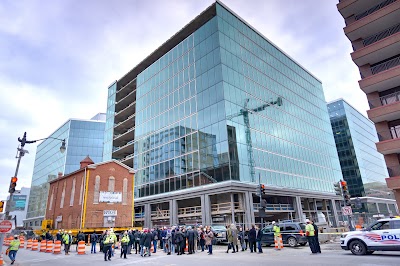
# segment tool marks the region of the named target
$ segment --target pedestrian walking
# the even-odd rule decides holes
[[[204,252],[205,242],[205,230],[202,228],[200,228],[200,232],[199,236],[200,240],[199,238],[199,243],[201,247],[201,251]]]
[[[214,237],[214,233],[212,232],[210,227],[209,226],[206,228],[205,239],[205,243],[208,247],[209,251],[208,250],[208,255],[212,255],[213,254],[212,251],[213,251],[212,248]]]
[[[239,231],[238,236],[238,240],[240,244],[242,251],[246,251],[245,250],[246,247],[244,238],[245,237],[244,233],[243,228],[240,228]]]
[[[18,235],[14,235],[14,239],[10,242],[8,250],[8,255],[11,261],[11,264],[14,264],[16,257],[17,253],[19,249],[20,244],[19,237]]]
[[[144,244],[146,236],[145,230],[143,230],[140,232],[139,241],[139,246],[140,254],[143,258],[145,250],[144,249]]]
[[[188,255],[193,254],[194,252],[195,233],[193,229],[189,225],[187,232],[188,249]]]
[[[257,233],[256,232],[255,225],[252,225],[252,227],[249,231],[248,238],[250,248],[250,252],[253,253],[253,251],[256,252],[256,237]]]
[[[64,234],[63,237],[63,242],[65,247],[64,251],[65,249],[65,255],[70,255],[69,253],[70,247],[72,240],[72,235],[71,237],[72,232],[70,230],[69,232]]]
[[[151,251],[150,251],[152,239],[153,239],[153,235],[151,231],[148,229],[147,231],[146,229],[144,244],[143,244],[146,251],[146,253],[144,253],[144,256],[148,255],[150,258],[151,254]]]
[[[153,229],[152,233],[151,231],[153,245],[153,249],[154,249],[153,253],[156,253],[157,249],[158,237],[158,231],[155,229]]]
[[[112,250],[112,246],[114,242],[114,238],[111,234],[110,231],[107,230],[103,240],[103,245],[104,259],[106,262],[108,257],[108,261],[111,261]]]
[[[133,235],[134,235],[134,242],[135,254],[138,254],[138,250],[140,255],[140,238],[141,234],[140,231],[136,230],[135,231]]]
[[[314,242],[316,249],[317,252],[320,253],[321,253],[321,251],[318,235],[318,228],[314,221],[311,221],[314,228],[314,232],[315,234],[314,238]]]
[[[274,235],[275,250],[281,250],[283,247],[282,236],[280,232],[280,226],[274,221],[272,222]]]
[[[307,222],[306,229],[306,234],[310,248],[312,254],[317,254],[318,252],[316,248],[315,241],[315,231],[314,227],[309,219],[306,219],[306,224]]]
[[[91,247],[91,253],[96,253],[96,247],[98,239],[98,237],[96,233],[94,232],[90,235]]]
[[[228,253],[230,248],[234,249],[233,250],[232,254],[238,252],[238,244],[237,246],[238,238],[238,234],[236,226],[233,224],[231,224],[228,228],[227,232],[228,244],[228,248],[226,252],[227,253]],[[236,250],[235,252],[235,248],[236,246]]]
[[[128,233],[129,240],[127,254],[133,254],[131,253],[132,247],[134,244],[134,238],[133,231],[131,230],[129,230]]]
[[[177,255],[182,255],[183,253],[182,248],[182,244],[184,237],[183,239],[183,234],[178,227],[177,229],[176,227],[175,236],[175,241],[177,249]]]
[[[244,234],[245,248],[245,250],[247,250],[249,242],[249,230],[250,229],[246,228]]]

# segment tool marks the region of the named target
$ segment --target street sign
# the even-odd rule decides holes
[[[352,210],[351,206],[344,206],[346,207],[342,207],[342,214],[346,216],[352,215]]]
[[[4,220],[0,222],[0,233],[10,233],[12,229],[12,225],[11,221],[7,220]]]

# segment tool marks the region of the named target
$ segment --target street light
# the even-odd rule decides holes
[[[66,151],[66,144],[65,139],[62,139],[51,137],[44,138],[30,141],[29,142],[26,138],[26,133],[25,131],[22,139],[18,137],[18,141],[21,143],[19,148],[18,146],[17,150],[17,154],[16,158],[18,159],[16,168],[14,176],[11,178],[9,191],[10,195],[9,201],[7,201],[7,206],[5,215],[6,219],[10,219],[9,214],[10,207],[9,203],[15,190],[16,183],[18,179],[17,179],[21,158],[26,154],[24,153],[29,153],[28,151],[24,149],[25,144],[29,144],[34,143],[38,141],[49,139],[54,139],[62,141],[62,143],[60,147],[60,152],[63,153]]]

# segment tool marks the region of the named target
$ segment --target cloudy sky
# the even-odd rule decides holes
[[[10,177],[14,175],[16,164],[15,154],[18,143],[17,139],[26,131],[29,140],[46,137],[50,134],[69,118],[89,118],[97,113],[106,111],[107,86],[121,77],[149,54],[201,12],[214,2],[213,0],[122,0],[115,1],[103,0],[25,0],[0,0],[0,107],[0,199],[6,199]],[[358,70],[350,57],[351,47],[350,43],[343,33],[344,22],[336,7],[338,0],[224,0],[223,2],[322,81],[327,101],[343,97],[364,114],[368,107],[366,98],[358,86],[359,75]],[[20,169],[18,187],[30,185],[36,148],[36,143],[25,146],[30,153],[23,158]]]

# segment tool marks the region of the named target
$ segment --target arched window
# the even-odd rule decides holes
[[[85,176],[82,177],[80,192],[79,205],[81,205],[83,200],[84,186],[84,184]]]
[[[98,174],[95,178],[95,182],[94,195],[94,201],[93,199],[94,204],[98,204],[99,202],[99,195],[100,185],[100,181],[101,179],[99,175]]]
[[[52,208],[54,197],[54,186],[53,186],[50,199],[49,206],[49,210],[52,210]]]
[[[70,206],[73,206],[74,202],[75,193],[76,179],[74,176],[72,183],[71,193],[70,200]]]
[[[109,177],[108,190],[110,192],[114,192],[115,188],[115,178],[112,176]]]
[[[60,208],[63,208],[65,195],[66,183],[66,181],[64,181],[62,193],[61,197]]]
[[[127,205],[127,192],[128,180],[129,179],[125,178],[123,180],[123,188],[122,199],[122,203],[123,205]]]

